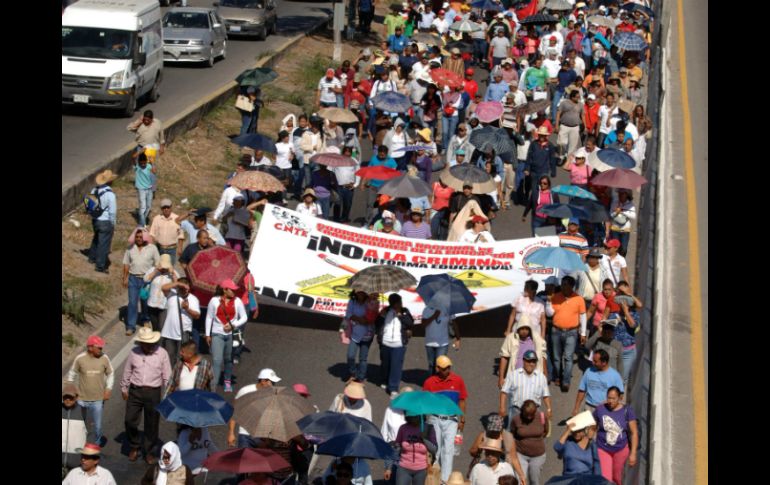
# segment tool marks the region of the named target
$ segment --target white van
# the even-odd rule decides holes
[[[80,0],[67,8],[62,15],[62,105],[80,105],[119,110],[127,117],[133,116],[137,106],[137,99],[146,94],[150,102],[158,100],[163,64],[163,44],[160,6],[158,0]]]

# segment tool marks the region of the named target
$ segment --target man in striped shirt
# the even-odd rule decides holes
[[[504,384],[500,392],[500,399],[499,414],[504,417],[509,414],[509,420],[518,415],[524,402],[532,399],[539,407],[544,400],[548,418],[552,418],[552,408],[548,383],[543,373],[537,369],[538,358],[534,351],[530,350],[523,355],[524,364],[523,368],[516,369],[508,373]],[[509,397],[509,404],[506,409],[506,397]]]
[[[574,252],[581,256],[581,258],[584,262],[589,251],[589,245],[586,237],[578,232],[579,226],[579,220],[576,218],[570,218],[567,229],[568,230],[559,234],[560,247]]]

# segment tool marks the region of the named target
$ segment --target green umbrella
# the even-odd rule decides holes
[[[249,69],[241,73],[236,79],[240,86],[260,86],[276,79],[279,75],[274,70],[264,67],[259,67],[261,68]]]
[[[412,415],[418,415],[431,414],[449,416],[460,415],[464,414],[457,404],[450,398],[442,394],[423,391],[414,391],[412,392],[402,393],[391,402],[391,407],[395,409],[401,409]]]

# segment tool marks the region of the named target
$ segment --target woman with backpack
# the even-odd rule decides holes
[[[593,414],[595,420],[597,424],[597,437],[598,455],[600,463],[602,476],[616,484],[623,484],[623,473],[626,460],[631,467],[636,465],[639,438],[638,434],[637,419],[632,408],[620,403],[620,390],[614,386],[608,389],[607,400],[604,404],[597,407]]]
[[[521,470],[520,476],[525,478],[527,485],[540,485],[541,481],[540,477],[546,457],[545,439],[550,433],[550,424],[543,412],[539,412],[537,404],[532,400],[528,400],[523,403],[520,414],[514,416],[511,420],[510,430],[513,436],[513,441],[510,455],[518,458],[518,464]]]
[[[413,317],[407,309],[403,307],[401,296],[396,293],[389,295],[389,306],[384,308],[377,319],[376,326],[377,339],[380,346],[380,352],[382,375],[382,386],[393,398],[397,395],[401,380],[406,347],[411,336],[414,323]]]

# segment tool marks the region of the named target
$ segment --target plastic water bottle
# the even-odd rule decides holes
[[[454,448],[454,456],[459,456],[460,454],[460,450],[463,443],[463,436],[462,432],[457,432],[457,433],[454,440],[455,447]]]

